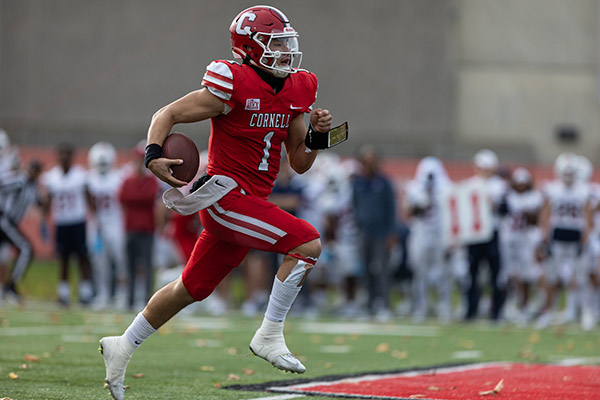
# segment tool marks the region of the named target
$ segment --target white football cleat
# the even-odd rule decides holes
[[[127,338],[122,336],[113,336],[111,337],[105,337],[100,340],[100,351],[104,359],[106,371],[106,385],[109,390],[111,395],[114,400],[123,400],[125,391],[123,383],[127,366],[132,356],[135,347],[129,342]]]
[[[267,361],[277,368],[282,370],[301,374],[305,372],[306,368],[290,351],[286,346],[283,334],[283,323],[277,323],[265,319],[261,327],[258,329],[250,343],[249,347],[253,354]]]

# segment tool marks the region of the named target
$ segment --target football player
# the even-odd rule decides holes
[[[581,163],[577,155],[570,153],[562,153],[557,158],[554,165],[555,180],[546,184],[543,189],[544,204],[540,213],[540,226],[544,240],[550,244],[550,259],[544,265],[544,278],[546,297],[543,311],[536,323],[536,328],[543,328],[554,322],[565,323],[573,321],[576,317],[580,302],[578,286],[580,286],[579,278],[582,268],[583,255],[585,250],[590,229],[590,187],[581,181],[580,176]],[[564,310],[557,320],[552,313],[557,292],[560,287],[566,287],[566,304]]]
[[[429,302],[429,290],[433,288],[437,293],[438,306],[437,315],[443,321],[448,322],[451,317],[451,300],[452,280],[451,249],[443,246],[440,241],[431,239],[442,237],[442,228],[440,216],[441,196],[442,191],[448,188],[451,182],[441,161],[435,157],[426,157],[419,162],[414,179],[408,182],[405,191],[404,214],[410,228],[410,233],[408,237],[408,255],[413,277],[414,306],[413,315],[414,319],[418,321],[424,320],[428,314]]]
[[[590,228],[590,232],[588,236],[588,242],[582,257],[582,266],[581,271],[578,275],[581,288],[581,324],[583,329],[588,331],[593,329],[597,324],[600,314],[599,310],[600,306],[600,217],[600,184],[591,180],[593,172],[593,166],[589,159],[583,156],[579,156],[579,178],[582,183],[589,186],[590,193],[588,221]]]
[[[526,308],[528,303],[531,285],[539,279],[539,267],[534,259],[535,249],[540,240],[540,234],[537,224],[537,218],[543,202],[542,194],[534,188],[533,181],[531,174],[527,169],[520,167],[514,170],[511,175],[511,186],[505,198],[506,213],[501,223],[501,252],[504,265],[503,274],[508,281],[510,290],[514,290],[507,300],[505,315],[508,319],[522,324],[527,321]]]
[[[174,125],[212,119],[207,174],[198,180],[190,199],[199,199],[200,218],[204,228],[181,276],[155,293],[122,336],[104,337],[100,343],[105,362],[108,387],[114,399],[122,399],[124,395],[123,383],[126,367],[133,353],[143,341],[187,305],[205,299],[223,278],[239,264],[251,248],[284,254],[284,259],[276,275],[264,319],[250,343],[251,352],[282,370],[303,373],[305,368],[286,346],[283,333],[284,320],[308,273],[316,262],[321,250],[320,235],[312,226],[267,201],[279,169],[282,145],[284,145],[291,166],[296,172],[303,173],[311,167],[319,150],[330,147],[332,136],[332,117],[328,110],[311,107],[316,100],[317,80],[315,75],[299,68],[302,55],[298,46],[298,35],[282,11],[268,6],[255,6],[244,10],[235,17],[229,29],[233,54],[241,63],[219,60],[209,64],[203,79],[204,88],[191,92],[156,112],[149,127],[145,161],[148,168],[159,178],[175,187],[183,187],[186,183],[173,177],[169,168],[184,161],[162,157],[162,144]],[[310,113],[310,123],[307,130],[304,120],[304,113]]]
[[[92,300],[93,291],[86,239],[86,223],[89,195],[87,189],[85,169],[78,165],[73,165],[74,147],[70,144],[65,143],[58,146],[57,151],[57,156],[59,164],[43,175],[42,183],[46,190],[48,197],[44,209],[44,215],[47,219],[51,213],[56,229],[55,233],[56,249],[60,262],[60,281],[58,289],[59,303],[65,306],[69,304],[70,296],[70,288],[68,280],[69,270],[69,260],[72,254],[77,256],[80,272],[79,299],[81,303],[87,304]]]
[[[114,287],[120,295],[125,296],[125,289],[116,283],[123,284],[126,276],[125,267],[125,238],[122,211],[118,196],[119,190],[124,178],[122,173],[115,168],[116,154],[114,146],[107,142],[98,142],[91,147],[88,156],[89,171],[87,177],[87,187],[92,198],[91,207],[94,217],[89,226],[89,242],[92,255],[92,263],[97,289],[97,293],[93,304],[94,308],[102,309],[108,306]]]

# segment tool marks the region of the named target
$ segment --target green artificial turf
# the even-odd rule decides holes
[[[126,399],[252,399],[271,395],[267,393],[223,390],[226,385],[249,384],[297,378],[316,378],[327,375],[393,370],[461,362],[492,361],[508,360],[522,362],[555,362],[568,358],[584,357],[592,362],[600,355],[600,340],[597,332],[583,332],[576,326],[549,329],[537,332],[530,328],[519,328],[509,325],[494,325],[484,322],[442,325],[432,323],[418,324],[398,319],[386,324],[342,321],[330,318],[311,321],[290,316],[286,324],[287,345],[307,365],[307,372],[301,376],[282,373],[259,358],[250,355],[248,343],[260,322],[260,318],[245,318],[235,310],[225,316],[217,318],[201,315],[183,315],[175,318],[143,344],[135,354],[128,368],[125,384],[131,386],[126,392]],[[98,352],[98,339],[106,335],[121,334],[134,317],[134,313],[94,312],[75,306],[67,310],[59,308],[53,301],[43,301],[39,298],[52,298],[55,286],[44,295],[30,300],[22,308],[4,303],[0,308],[0,398],[6,397],[16,400],[45,399],[109,399],[108,392],[103,388],[104,370],[102,357]],[[30,296],[38,283],[31,280],[41,277],[52,267],[37,265],[24,287]],[[414,329],[419,335],[400,336],[402,329]],[[40,361],[26,360],[26,354],[37,357]],[[335,330],[330,333],[319,332],[320,327]],[[10,379],[10,373],[18,375],[17,379]],[[144,374],[136,379],[133,374]]]

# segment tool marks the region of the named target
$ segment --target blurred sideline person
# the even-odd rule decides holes
[[[55,233],[56,251],[59,257],[60,265],[60,274],[58,292],[59,303],[65,306],[69,305],[71,296],[69,281],[69,260],[72,255],[76,255],[80,272],[79,301],[83,304],[87,304],[92,300],[93,292],[92,279],[88,254],[86,236],[86,220],[88,208],[89,196],[86,171],[81,166],[73,165],[75,148],[70,143],[62,143],[57,148],[57,156],[59,164],[42,176],[42,183],[46,190],[47,196],[45,203],[44,214],[46,220],[51,216],[55,226]]]
[[[587,245],[584,250],[582,264],[582,270],[580,274],[581,310],[581,325],[583,330],[590,331],[596,327],[600,316],[600,183],[590,181],[593,174],[593,166],[589,159],[580,155],[578,157],[579,161],[578,178],[581,182],[589,187],[590,194],[589,199],[588,213],[587,213],[589,232],[587,241]]]
[[[176,123],[189,123],[211,119],[208,174],[197,181],[191,196],[182,200],[182,207],[202,195],[216,191],[220,193],[199,206],[203,230],[181,277],[159,290],[122,336],[106,337],[100,341],[105,362],[108,387],[114,399],[124,399],[123,383],[126,367],[135,349],[161,326],[189,304],[205,299],[224,277],[236,268],[251,248],[284,254],[284,260],[277,273],[263,322],[249,343],[252,352],[282,370],[303,373],[306,367],[287,349],[283,333],[284,321],[309,271],[316,262],[321,250],[319,233],[311,226],[267,201],[279,169],[280,153],[284,143],[291,167],[301,174],[312,166],[319,149],[325,149],[332,121],[329,111],[311,106],[316,100],[317,80],[314,74],[297,68],[302,54],[298,51],[298,35],[282,12],[270,6],[255,6],[245,10],[235,17],[230,27],[233,54],[243,62],[214,61],[208,66],[203,81],[204,88],[190,93],[159,110],[153,117],[148,133],[148,145],[146,149],[146,165],[160,179],[176,187],[186,185],[171,175],[170,166],[180,164],[184,161],[163,158],[161,145]],[[310,113],[310,125],[307,130],[304,120],[304,113]]]
[[[19,224],[25,215],[30,206],[36,204],[41,206],[41,200],[38,188],[38,178],[41,172],[41,163],[35,159],[29,163],[25,171],[17,173],[0,181],[0,245],[8,243],[17,250],[17,256],[9,279],[5,280],[6,266],[0,266],[0,286],[5,288],[6,294],[18,301],[22,300],[17,287],[25,275],[33,256],[32,242],[20,231]]]
[[[149,300],[153,291],[153,264],[152,260],[154,241],[154,235],[156,227],[155,214],[155,206],[157,197],[159,193],[159,185],[157,179],[144,168],[144,151],[143,144],[139,144],[132,149],[133,168],[125,178],[118,192],[118,198],[123,209],[126,235],[126,257],[128,276],[127,307],[131,310],[134,308],[138,281],[137,277],[139,268],[143,271],[144,280],[142,298],[145,303]]]
[[[368,296],[368,308],[371,315],[380,320],[387,320],[392,316],[389,307],[389,287],[391,275],[389,268],[389,251],[394,239],[396,224],[396,203],[394,191],[391,181],[382,171],[380,165],[380,157],[374,147],[370,145],[364,145],[360,150],[359,156],[362,166],[362,172],[355,177],[353,184],[353,205],[356,222],[360,235],[360,241],[361,259],[365,267]]]
[[[0,184],[4,178],[5,179],[14,176],[17,172],[20,166],[20,159],[18,150],[13,146],[11,146],[10,138],[4,129],[0,128]],[[0,245],[0,276],[7,273],[8,265],[12,259],[12,245],[6,241]],[[4,289],[3,285],[0,285],[0,303],[4,295]],[[1,278],[0,282],[3,282],[5,278]],[[19,301],[16,297],[14,301]]]
[[[124,285],[126,278],[125,255],[125,239],[124,226],[121,205],[118,198],[118,194],[124,178],[122,172],[115,168],[116,151],[113,145],[107,142],[98,142],[91,147],[88,154],[89,169],[87,179],[87,185],[91,198],[91,209],[93,217],[88,226],[90,249],[97,293],[93,303],[93,308],[102,309],[108,306],[116,293],[120,303],[119,307],[123,306],[125,291]]]
[[[534,188],[534,184],[531,174],[527,169],[520,167],[514,170],[511,175],[511,186],[506,196],[506,213],[501,222],[501,251],[503,263],[503,276],[508,285],[507,303],[503,313],[509,321],[521,324],[528,322],[532,310],[527,309],[533,285],[538,282],[540,275],[540,267],[535,258],[535,250],[541,239],[541,234],[538,227],[538,217],[543,201],[541,193]]]
[[[451,294],[453,282],[451,260],[451,249],[444,246],[439,239],[442,235],[442,228],[440,216],[441,198],[442,191],[448,189],[451,184],[450,180],[441,161],[435,157],[426,157],[420,161],[417,167],[414,179],[407,184],[404,206],[405,221],[409,222],[410,230],[408,238],[408,253],[409,261],[413,275],[414,305],[413,318],[418,321],[422,321],[428,316],[429,306],[430,288],[435,289],[437,296],[437,315],[441,321],[448,322],[451,318]]]
[[[544,264],[544,286],[546,294],[546,299],[542,313],[536,322],[536,327],[540,329],[555,323],[567,323],[575,320],[581,305],[580,288],[585,275],[583,254],[587,245],[587,239],[591,228],[590,191],[589,185],[581,180],[579,175],[580,161],[576,155],[571,153],[562,153],[557,158],[554,165],[555,179],[543,186],[544,202],[540,216],[540,227],[544,241],[550,247],[549,258]],[[566,290],[566,303],[563,312],[556,315],[555,310],[558,291],[563,286]]]
[[[363,272],[360,254],[359,233],[353,208],[353,180],[358,167],[358,161],[351,159],[337,161],[337,167],[330,169],[327,195],[320,199],[323,205],[326,222],[324,233],[330,238],[329,245],[332,257],[331,264],[332,273],[329,273],[330,279],[341,291],[341,304],[338,308],[337,314],[344,318],[356,318],[362,316],[363,308],[359,298],[359,278]]]
[[[465,316],[465,320],[469,321],[475,319],[479,310],[479,303],[481,295],[481,290],[479,286],[479,274],[481,263],[486,260],[490,271],[490,284],[492,291],[491,307],[489,316],[494,322],[500,318],[504,297],[504,291],[500,281],[501,265],[498,236],[499,222],[499,212],[501,203],[506,191],[505,183],[496,173],[498,166],[498,159],[495,153],[487,149],[482,149],[475,154],[474,159],[475,175],[470,179],[483,186],[488,194],[488,198],[491,203],[494,216],[493,220],[494,230],[492,238],[487,242],[468,245],[469,270],[470,280],[467,290],[467,308]]]

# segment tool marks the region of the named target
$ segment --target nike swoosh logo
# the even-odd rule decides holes
[[[303,107],[294,106],[292,103],[290,106],[290,109],[295,110],[300,110],[305,108]]]
[[[218,181],[220,180],[215,180],[215,184],[224,188],[225,188],[227,187]]]
[[[134,341],[136,345],[140,345],[142,343],[136,340]]]

